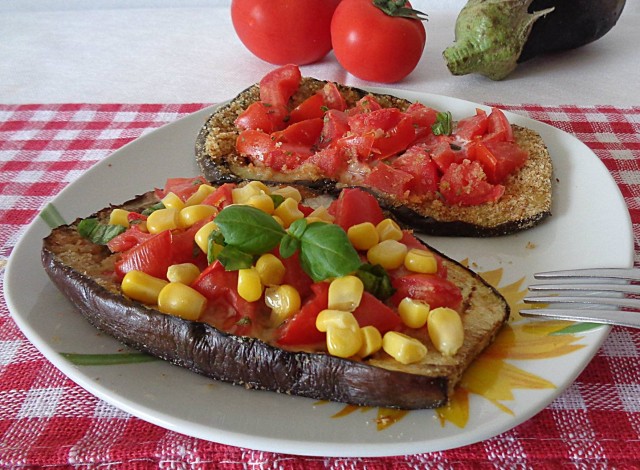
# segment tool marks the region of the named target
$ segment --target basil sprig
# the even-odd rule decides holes
[[[237,266],[248,267],[252,264],[246,262],[255,256],[269,252],[279,246],[282,257],[288,257],[299,251],[301,267],[315,282],[348,274],[358,269],[361,264],[360,256],[349,241],[345,231],[336,225],[319,222],[308,224],[306,220],[300,219],[292,223],[288,231],[282,228],[272,217],[260,210],[249,206],[233,205],[225,208],[216,217],[215,222],[224,239],[225,246],[217,257],[227,270],[241,269]]]
[[[111,240],[126,230],[125,226],[117,225],[113,225],[100,223],[97,218],[88,218],[80,221],[77,227],[78,233],[83,237],[88,239],[93,243],[101,245],[105,245]]]
[[[434,135],[451,135],[453,131],[452,116],[451,112],[447,111],[448,112],[438,112],[436,116],[436,122],[432,126],[432,131]]]

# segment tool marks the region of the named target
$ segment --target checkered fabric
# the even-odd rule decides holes
[[[512,468],[638,468],[640,456],[640,331],[615,327],[595,358],[567,391],[534,418],[501,435],[473,445],[448,451],[388,458],[327,458],[299,457],[232,447],[180,435],[131,416],[92,396],[63,375],[26,340],[10,316],[5,300],[0,298],[0,466],[12,468],[32,467],[185,468],[259,469],[335,469]],[[206,106],[202,104],[165,105],[95,104],[0,105],[0,289],[4,282],[3,270],[12,249],[25,228],[50,199],[91,166],[130,141],[155,128]],[[629,207],[636,241],[636,258],[640,252],[640,108],[519,105],[498,104],[501,108],[545,122],[578,137],[598,155],[615,178]]]

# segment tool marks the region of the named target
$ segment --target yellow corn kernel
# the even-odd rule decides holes
[[[259,275],[262,284],[266,286],[270,286],[282,284],[285,273],[285,267],[281,260],[271,253],[267,253],[260,256],[256,262],[255,267]]]
[[[192,283],[200,274],[200,270],[195,264],[191,263],[182,263],[169,266],[167,273],[167,279],[171,282],[179,282],[188,285]]]
[[[341,310],[351,312],[355,310],[359,305],[363,296],[364,288],[363,282],[357,276],[347,275],[333,280],[330,284],[328,292],[328,308],[332,310]]]
[[[377,231],[375,226],[370,222],[359,223],[348,228],[347,235],[352,245],[358,250],[368,250],[380,242],[378,231]]]
[[[151,213],[147,219],[147,228],[150,234],[156,234],[166,230],[173,230],[179,226],[179,211],[175,208],[166,208],[162,209],[159,209]]]
[[[383,220],[377,224],[376,229],[378,232],[380,241],[389,240],[401,240],[403,236],[403,232],[396,222],[388,218]]]
[[[427,325],[429,336],[436,349],[444,355],[451,356],[457,352],[464,342],[464,330],[461,318],[457,311],[446,307],[432,309],[428,316]]]
[[[130,225],[128,219],[128,215],[130,212],[124,209],[116,208],[111,211],[109,219],[109,225],[117,225],[122,226],[128,228]]]
[[[407,297],[404,297],[398,305],[398,313],[404,324],[411,328],[420,328],[426,324],[430,309],[429,305],[425,302]]]
[[[207,298],[194,289],[184,284],[177,282],[169,282],[160,292],[158,298],[158,309],[163,312],[189,320],[197,320],[205,309],[207,301]]]
[[[215,206],[197,204],[199,205],[185,206],[179,213],[179,227],[190,227],[197,222],[211,217],[217,214],[218,210]]]
[[[320,206],[312,211],[307,217],[308,224],[317,221],[328,223],[334,223],[335,217],[330,214],[325,206]]]
[[[208,250],[208,239],[211,233],[218,228],[215,222],[211,221],[203,225],[196,233],[194,237],[194,240],[196,243],[205,254]]]
[[[271,192],[272,195],[278,195],[283,197],[284,199],[291,198],[299,202],[303,199],[300,193],[296,188],[290,186],[286,186],[281,188],[276,189]]]
[[[379,351],[382,347],[382,337],[380,332],[375,326],[368,325],[360,329],[362,340],[362,344],[360,349],[357,354],[362,358],[367,357]]]
[[[150,305],[156,305],[158,301],[158,296],[163,287],[169,283],[165,280],[161,279],[152,276],[141,271],[133,270],[126,273],[122,281],[121,286],[122,292],[130,298],[144,303]]]
[[[270,287],[265,290],[265,302],[271,309],[270,321],[273,326],[278,326],[285,320],[291,316],[301,308],[301,300],[300,295],[296,288],[287,284],[278,286]]]
[[[258,271],[253,267],[238,270],[238,281],[237,290],[240,297],[249,302],[253,302],[258,300],[262,297],[263,288]]]
[[[367,253],[367,260],[373,265],[379,264],[388,270],[395,269],[403,265],[407,250],[407,246],[395,240],[388,240],[382,241],[368,250]]]
[[[272,214],[274,210],[274,202],[271,196],[265,193],[254,195],[247,200],[246,204],[253,207],[257,208],[268,214]]]
[[[413,248],[408,251],[404,261],[405,267],[412,272],[433,274],[437,272],[438,268],[436,259],[433,253],[427,250]]]
[[[355,331],[348,328],[342,328],[330,327],[326,333],[326,343],[329,354],[339,357],[346,358],[353,356],[358,353],[362,346],[362,336],[359,329]]]
[[[284,227],[288,227],[296,220],[303,218],[304,214],[299,210],[298,203],[294,198],[288,197],[275,209],[273,214],[281,219],[284,223]]]
[[[207,184],[202,184],[198,187],[197,191],[192,194],[185,202],[185,206],[189,206],[201,204],[206,198],[208,196],[213,193],[217,189],[212,186]]]
[[[385,352],[402,364],[409,364],[418,362],[426,356],[427,350],[426,346],[417,339],[401,333],[393,331],[389,331],[384,336],[382,340],[382,347]]]
[[[322,332],[327,332],[329,328],[345,329],[349,329],[355,332],[358,332],[360,328],[356,318],[351,312],[337,310],[325,309],[320,312],[316,318],[316,328]]]
[[[174,208],[179,211],[184,207],[184,203],[179,196],[172,192],[169,192],[161,201],[166,208]]]
[[[234,204],[246,204],[252,196],[264,194],[269,195],[270,191],[268,187],[263,183],[258,181],[252,181],[245,185],[241,187],[237,187],[232,190],[232,199]]]

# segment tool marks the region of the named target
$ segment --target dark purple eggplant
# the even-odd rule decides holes
[[[232,335],[203,322],[184,320],[127,298],[121,293],[119,284],[110,269],[116,258],[106,247],[94,244],[77,233],[77,220],[71,224],[58,227],[44,240],[41,256],[43,266],[52,281],[86,319],[97,328],[129,346],[214,379],[254,389],[265,390],[357,405],[412,409],[431,408],[444,405],[451,395],[463,372],[477,355],[489,345],[509,315],[509,306],[499,293],[474,273],[458,263],[442,255],[450,279],[462,288],[464,303],[465,343],[455,356],[445,357],[432,350],[423,363],[404,366],[382,352],[365,360],[340,358],[323,353],[306,350],[286,350],[259,338]],[[155,203],[154,193],[148,193],[124,205],[129,210],[139,210]],[[91,216],[107,220],[111,207]],[[303,194],[309,194],[309,189],[301,188]]]
[[[455,29],[455,42],[442,53],[449,69],[453,75],[479,73],[495,80],[500,80],[506,77],[516,68],[517,64],[548,53],[577,48],[599,39],[616,25],[627,0],[469,0],[458,16]]]

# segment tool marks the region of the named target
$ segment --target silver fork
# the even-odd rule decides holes
[[[561,304],[561,308],[549,307],[520,310],[520,314],[526,316],[538,316],[556,319],[591,322],[640,328],[640,299],[629,298],[628,295],[640,295],[640,285],[631,283],[640,280],[640,268],[597,268],[595,269],[585,269],[543,272],[534,274],[534,279],[554,282],[549,284],[531,284],[528,290],[533,294],[523,298],[524,302],[532,304]]]

